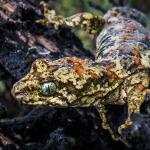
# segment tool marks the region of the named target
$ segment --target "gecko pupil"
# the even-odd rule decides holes
[[[47,95],[51,95],[55,93],[57,89],[57,88],[56,84],[53,82],[46,82],[48,83],[43,83],[41,87],[42,93],[42,94]]]

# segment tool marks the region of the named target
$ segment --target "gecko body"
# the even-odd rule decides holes
[[[107,122],[105,106],[107,104],[111,104],[122,105],[127,103],[128,107],[128,117],[125,122],[118,128],[118,132],[121,133],[123,129],[132,124],[130,117],[131,113],[139,113],[145,96],[149,91],[148,87],[149,81],[148,71],[150,67],[150,33],[144,26],[146,23],[146,17],[140,12],[136,10],[123,7],[114,8],[106,13],[103,18],[89,13],[81,13],[65,18],[62,16],[56,16],[56,14],[44,7],[45,18],[37,22],[46,25],[53,25],[57,28],[58,26],[65,25],[72,27],[78,26],[82,27],[92,34],[97,32],[97,37],[96,42],[97,52],[95,61],[73,57],[62,58],[54,61],[51,61],[47,59],[37,59],[32,65],[30,72],[13,86],[12,93],[20,103],[31,105],[47,105],[53,107],[84,107],[95,106],[100,113],[102,121],[102,126],[106,129],[108,129],[113,137],[113,132],[109,126],[109,122]]]

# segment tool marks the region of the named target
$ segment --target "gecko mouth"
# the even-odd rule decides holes
[[[16,99],[19,103],[23,103],[24,104],[30,101],[30,99],[26,96],[24,95],[26,95],[25,92],[16,91],[14,86],[11,91],[12,96],[16,98]]]
[[[16,85],[14,85],[11,90],[11,92],[12,96],[16,98],[16,100],[20,103],[24,103],[22,104],[29,102],[30,100],[28,96],[27,97],[27,92],[23,91],[22,91],[19,89],[18,89]]]
[[[39,106],[40,104],[40,106],[44,105],[42,106],[58,107],[67,107],[68,105],[66,100],[61,96],[48,96],[36,95],[35,97],[34,92],[30,91],[31,92],[24,91],[26,90],[21,91],[21,90],[16,88],[16,86],[13,86],[12,90],[11,91],[12,94],[16,99],[19,103],[27,105],[32,105]],[[32,92],[34,94],[29,94]]]
[[[11,93],[13,97],[16,97],[16,94],[19,94],[19,90],[18,92],[15,86],[14,84],[11,90]]]

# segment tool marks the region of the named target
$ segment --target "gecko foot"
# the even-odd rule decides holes
[[[132,124],[132,122],[130,118],[128,118],[125,122],[125,123],[119,126],[118,129],[118,133],[121,134],[123,132],[121,131],[125,129]]]
[[[103,106],[99,108],[97,108],[97,109],[100,114],[100,116],[102,120],[102,128],[109,131],[109,133],[110,133],[113,140],[118,141],[119,140],[119,136],[112,130],[108,122],[106,115],[107,112],[104,106]]]

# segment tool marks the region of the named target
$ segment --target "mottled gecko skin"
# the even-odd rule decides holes
[[[50,15],[45,14],[47,18],[39,21],[37,21],[43,24],[54,24],[57,19],[59,20],[57,25],[76,26],[80,24],[84,26],[86,23],[87,30],[91,33],[101,30],[96,41],[97,53],[95,61],[84,60],[74,57],[64,58],[54,61],[43,59],[36,60],[33,64],[29,73],[13,86],[12,93],[17,100],[23,104],[36,105],[46,105],[54,107],[84,107],[95,106],[100,113],[102,120],[102,124],[104,128],[109,130],[113,137],[113,134],[105,115],[106,111],[104,106],[107,104],[113,104],[122,105],[126,103],[128,104],[128,117],[125,123],[118,128],[119,134],[125,128],[133,122],[129,119],[131,114],[140,112],[140,107],[144,100],[145,95],[149,92],[148,88],[149,82],[148,69],[150,69],[150,32],[141,24],[145,24],[145,19],[144,15],[136,10],[122,7],[114,8],[102,17],[96,17],[88,13],[82,13],[66,18],[55,15],[47,12],[50,11],[45,8],[45,12]],[[99,26],[95,25],[94,22],[100,22]],[[91,18],[93,21],[93,17],[95,21],[91,23]],[[132,13],[136,11],[136,15]],[[91,25],[88,25],[89,21]]]
[[[106,77],[108,71],[93,62],[88,60],[84,60],[74,57],[67,57],[69,58],[64,58],[54,61],[44,59],[36,60],[33,64],[30,71],[27,75],[14,85],[12,92],[18,100],[25,104],[40,105],[47,105],[57,107],[69,107],[67,106],[77,107],[100,106],[105,103],[107,104],[109,100],[107,100],[107,103],[104,97],[110,92],[118,87],[123,81],[123,79]],[[56,84],[56,90],[51,95],[51,91],[47,94],[43,92],[42,88],[43,84],[50,82]],[[113,99],[110,98],[110,104],[112,101]],[[108,98],[109,99],[109,95]]]

